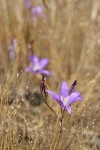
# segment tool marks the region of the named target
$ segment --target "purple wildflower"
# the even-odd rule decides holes
[[[62,82],[61,86],[60,87],[60,95],[59,95],[52,91],[48,90],[46,90],[51,96],[52,94],[52,98],[58,102],[58,103],[62,108],[67,110],[70,115],[71,113],[71,104],[77,101],[79,101],[83,100],[83,99],[80,94],[80,92],[74,92],[73,89],[75,88],[76,84],[75,85],[76,82],[73,83],[69,91],[68,90],[68,86],[66,82]]]
[[[31,67],[27,67],[26,70],[26,71],[30,72],[28,71],[31,71],[35,74],[44,74],[50,76],[50,72],[49,71],[44,69],[48,63],[49,61],[49,59],[47,58],[45,58],[41,60],[39,60],[38,56],[34,55],[36,56],[31,57],[33,56],[30,56],[29,59],[31,61],[32,65]]]
[[[32,8],[32,4],[31,4],[30,0],[24,0],[25,6],[30,10]]]
[[[16,49],[17,44],[17,40],[16,39],[12,39],[10,42],[8,50],[9,50],[9,57],[10,59],[14,59],[16,55],[15,49]]]
[[[45,12],[44,14],[45,7],[40,5],[33,7],[31,3],[30,4],[30,0],[24,0],[24,2],[27,8],[29,9],[31,17],[33,17],[33,19],[37,18],[38,17],[45,17]]]
[[[43,17],[44,15],[44,7],[42,6],[35,6],[37,7],[32,7],[31,12],[31,16],[34,17]]]

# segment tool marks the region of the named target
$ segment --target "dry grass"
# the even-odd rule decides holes
[[[39,18],[37,20],[33,21],[29,19],[29,13],[22,0],[0,0],[0,104],[0,150],[100,150],[100,76],[100,35],[99,31],[100,27],[100,1],[98,0],[45,0],[47,7],[46,9],[47,19]],[[80,90],[85,100],[80,103],[75,103],[72,107],[72,113],[70,117],[67,113],[65,113],[62,127],[62,132],[59,138],[59,122],[56,116],[47,108],[39,94],[39,88],[41,76],[37,76],[30,73],[26,73],[25,69],[28,64],[27,58],[28,52],[27,47],[31,40],[35,41],[33,46],[34,50],[33,53],[39,55],[40,58],[47,57],[51,60],[48,68],[52,73],[52,77],[47,79],[47,84],[48,88],[58,92],[60,83],[63,81],[67,81],[70,86],[76,78],[80,84],[77,86],[77,90]],[[8,55],[8,47],[9,43],[12,38],[16,38],[18,42],[16,49],[16,58],[13,60],[9,60]],[[53,108],[56,113],[60,115],[60,109],[57,103],[51,100],[49,96],[48,102]],[[43,4],[42,0],[32,0],[33,5]],[[30,92],[33,96],[29,99],[27,93]],[[38,96],[33,97],[37,91]],[[33,106],[37,104],[39,106]]]

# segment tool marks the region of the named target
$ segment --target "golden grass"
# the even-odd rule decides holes
[[[0,150],[91,150],[100,150],[100,128],[99,130],[100,123],[100,35],[99,31],[100,27],[100,4],[99,0],[58,0],[45,0],[47,8],[46,9],[47,19],[39,18],[33,22],[29,17],[29,12],[24,5],[23,0],[18,1],[16,0],[0,0],[0,104]],[[38,106],[35,106],[25,99],[25,95],[28,91],[28,88],[33,94],[36,90],[38,93],[41,80],[41,76],[34,75],[31,73],[26,73],[25,69],[28,64],[27,58],[28,52],[28,45],[32,39],[35,41],[33,45],[33,53],[37,55],[41,58],[46,57],[50,58],[50,63],[48,67],[52,74],[52,78],[47,78],[47,84],[48,88],[58,93],[60,83],[65,80],[70,86],[76,78],[80,84],[77,86],[77,90],[81,92],[84,99],[81,103],[75,103],[72,107],[72,112],[71,117],[65,112],[64,116],[61,136],[59,133],[59,119],[48,109],[44,103]],[[18,42],[16,49],[16,56],[15,60],[9,60],[8,55],[8,47],[9,43],[12,38],[16,38]],[[49,97],[48,102],[59,116],[60,114],[60,108],[55,101],[51,101],[51,97]],[[33,5],[43,5],[43,0],[32,0]]]

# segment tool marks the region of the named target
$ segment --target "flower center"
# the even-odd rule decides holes
[[[33,66],[33,71],[37,71],[41,69],[39,68],[41,68],[39,64],[38,63]]]
[[[69,101],[69,96],[65,97],[67,98],[63,98],[63,102],[64,106],[67,106]]]

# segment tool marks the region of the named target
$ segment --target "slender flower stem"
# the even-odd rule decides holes
[[[58,117],[56,113],[55,112],[47,102],[45,102],[45,103],[54,114]]]
[[[61,112],[62,116],[59,118],[60,124],[60,128],[58,136],[59,138],[57,140],[57,145],[58,145],[62,132],[62,125],[64,116],[65,108],[63,111],[61,108]]]
[[[59,130],[59,126],[57,130],[58,130],[57,134],[56,134],[54,139],[50,148],[50,150],[56,150],[58,146],[62,132],[62,124],[64,116],[65,108],[63,111],[61,108],[61,115],[62,115],[59,119],[58,121],[60,122],[60,128]]]
[[[52,112],[58,117],[56,113],[55,112],[47,102],[48,94],[46,90],[47,90],[47,86],[45,85],[46,79],[45,75],[43,73],[42,78],[40,85],[40,90],[43,100],[44,98],[45,103]]]

